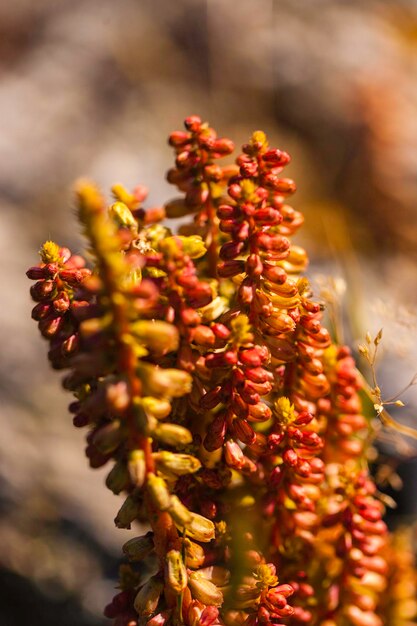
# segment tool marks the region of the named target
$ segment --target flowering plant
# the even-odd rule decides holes
[[[410,593],[400,596],[400,577],[411,570],[410,562],[399,557],[382,519],[384,508],[368,469],[367,453],[372,437],[372,423],[362,412],[361,380],[348,347],[335,345],[321,321],[322,306],[313,299],[310,286],[303,274],[308,261],[305,251],[290,240],[303,222],[302,214],[287,204],[287,197],[295,191],[295,182],[281,175],[290,158],[286,152],[269,147],[264,132],[255,132],[234,165],[221,166],[219,160],[233,152],[234,146],[194,115],[185,120],[185,131],[172,132],[169,141],[177,156],[167,178],[182,194],[156,210],[143,208],[147,190],[140,186],[131,193],[120,185],[113,186],[114,201],[109,208],[96,186],[85,180],[78,184],[78,217],[88,241],[93,269],[87,269],[85,259],[48,240],[40,249],[41,263],[28,271],[35,307],[32,314],[48,343],[51,367],[69,371],[62,384],[76,396],[70,407],[75,427],[88,427],[86,454],[92,468],[111,465],[105,484],[114,493],[125,496],[115,520],[117,528],[128,528],[136,521],[150,529],[122,546],[128,562],[120,567],[120,590],[104,611],[116,626],[213,625],[299,624],[373,626],[410,623]],[[194,216],[174,233],[163,219]]]

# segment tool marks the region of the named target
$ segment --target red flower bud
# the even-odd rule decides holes
[[[199,283],[197,276],[190,270],[185,269],[180,273],[176,276],[176,282],[181,286],[185,287],[186,289],[193,288]]]
[[[260,225],[276,225],[282,222],[282,217],[280,213],[276,210],[271,207],[262,208],[257,210],[254,215],[254,221]]]
[[[213,152],[217,155],[224,156],[230,154],[234,151],[234,143],[229,139],[225,138],[221,138],[214,141],[212,148]]]
[[[187,117],[184,121],[184,125],[187,130],[191,132],[195,133],[199,131],[201,127],[202,121],[200,117],[196,115],[194,115]]]
[[[248,405],[239,394],[235,393],[233,396],[232,403],[231,407],[234,414],[238,417],[244,419],[248,417],[249,413],[249,409]]]
[[[260,395],[254,390],[252,386],[249,382],[245,382],[242,388],[239,389],[239,392],[244,401],[252,405],[259,403],[260,399]]]
[[[260,349],[256,348],[244,349],[239,352],[239,360],[244,364],[252,367],[256,367],[261,365],[264,359],[263,359],[259,350]]]
[[[191,138],[189,133],[188,132],[180,131],[175,131],[170,134],[169,139],[169,144],[174,147],[182,147],[189,144],[191,142]]]
[[[316,458],[311,459],[310,464],[311,470],[315,473],[322,473],[324,470],[325,465],[322,459],[316,457]]]
[[[246,420],[235,419],[232,425],[232,429],[235,436],[238,439],[243,443],[249,445],[255,442],[256,438],[256,434]]]
[[[217,211],[217,216],[222,220],[227,220],[234,219],[238,218],[241,214],[241,209],[237,206],[224,205],[220,205],[220,206]]]
[[[70,305],[70,301],[68,296],[66,292],[63,291],[58,294],[58,297],[54,300],[53,305],[54,310],[59,313],[63,313],[65,312],[69,309]]]
[[[228,189],[228,193],[232,199],[233,198],[235,200],[239,199],[242,193],[242,189],[238,183],[233,182],[233,183],[229,185]]]
[[[80,283],[91,274],[90,270],[86,269],[72,269],[68,270],[64,270],[60,271],[59,275],[60,279],[66,282],[71,285],[76,285]]]
[[[375,507],[369,505],[365,507],[359,509],[359,511],[361,516],[366,520],[370,522],[376,522],[380,520],[381,518],[381,512]]]
[[[230,331],[224,324],[218,323],[216,323],[211,326],[211,328],[218,339],[227,339],[230,335]]]
[[[240,168],[240,173],[244,178],[248,178],[256,176],[258,173],[258,164],[255,162],[250,162],[246,163],[243,163]]]
[[[223,176],[223,171],[221,167],[219,165],[215,164],[211,164],[204,167],[204,171],[205,179],[208,180],[215,182],[219,182],[222,180]]]
[[[280,235],[271,235],[264,232],[256,233],[256,243],[261,249],[274,251],[283,253],[288,251],[290,247],[290,243],[288,239]]]
[[[34,266],[29,269],[26,273],[26,275],[29,279],[34,280],[39,280],[43,279],[47,277],[47,272],[45,271],[45,267]]]
[[[40,301],[48,299],[52,294],[55,288],[55,284],[54,281],[48,280],[44,280],[34,284],[30,289],[31,297],[36,301]]]
[[[244,243],[240,241],[238,242],[231,241],[226,243],[221,247],[219,255],[222,260],[228,260],[235,259],[243,251],[244,247]]]
[[[284,151],[277,149],[269,150],[262,155],[262,160],[266,163],[270,164],[274,166],[285,166],[290,162],[291,158],[289,154]]]
[[[243,223],[235,227],[234,231],[233,232],[233,237],[235,240],[244,242],[248,239],[250,232],[249,225],[247,222],[243,222]]]
[[[287,178],[280,178],[272,173],[267,173],[264,177],[265,184],[276,192],[283,195],[288,195],[293,194],[296,190],[296,186],[295,182],[291,179]]]
[[[222,232],[227,233],[234,233],[236,229],[237,225],[236,220],[232,219],[224,219],[220,221],[220,223],[219,227]],[[236,236],[232,238],[236,239]]]
[[[273,487],[278,487],[282,479],[284,474],[282,470],[279,466],[275,466],[277,467],[274,467],[270,474],[269,479],[269,481]]]
[[[180,313],[180,317],[183,323],[187,326],[194,326],[198,325],[201,321],[201,317],[200,315],[195,309],[191,308],[185,308],[187,309],[183,309]]]
[[[245,305],[249,305],[253,301],[255,294],[255,286],[252,284],[250,284],[250,279],[246,278],[242,283],[239,288],[238,293],[238,299],[241,304]]]
[[[252,277],[257,277],[261,275],[263,271],[263,264],[259,255],[255,254],[250,254],[246,262],[246,272]]]
[[[268,381],[271,382],[273,381],[273,377],[272,373],[266,370],[261,367],[254,368],[245,368],[245,374],[252,382],[259,383],[264,383]]]
[[[36,321],[40,321],[40,320],[45,318],[51,311],[51,305],[49,304],[43,303],[41,302],[36,305],[32,310],[31,317]]]
[[[206,283],[200,283],[194,288],[186,291],[186,299],[189,305],[195,308],[200,308],[205,306],[212,301],[212,293],[210,285]]]
[[[210,347],[214,345],[215,341],[215,336],[212,330],[208,327],[203,325],[199,325],[193,330],[192,335],[192,341],[197,344],[203,346]]]
[[[298,416],[294,423],[297,426],[303,426],[309,424],[313,419],[313,415],[305,411],[302,411]]]
[[[243,272],[245,268],[245,262],[240,260],[230,260],[219,264],[217,270],[219,276],[225,278],[234,276]]]
[[[199,146],[201,149],[212,153],[215,140],[216,140],[217,136],[216,132],[210,128],[206,128],[203,133],[200,133],[197,139]]]
[[[271,265],[264,263],[263,270],[263,274],[267,279],[276,284],[280,285],[285,283],[287,279],[287,275],[285,271],[280,267]]]
[[[187,191],[185,199],[187,205],[191,207],[198,207],[204,204],[207,200],[209,196],[209,192],[208,188],[199,186],[197,187],[192,187]]]
[[[309,462],[305,460],[298,464],[298,465],[296,469],[296,473],[301,476],[305,478],[309,477],[311,474],[311,466]]]
[[[189,188],[189,184],[187,183],[189,176],[189,172],[185,171],[178,170],[177,168],[171,168],[167,173],[166,177],[168,182],[177,186],[184,191],[185,191]]]
[[[291,467],[295,467],[298,463],[298,455],[293,449],[289,448],[284,452],[283,457],[283,459],[284,463],[285,463]]]
[[[211,423],[207,434],[204,440],[204,447],[209,451],[213,451],[219,448],[223,445],[227,429],[226,421],[224,415],[221,414],[216,416],[212,423]]]
[[[233,366],[237,361],[237,357],[235,352],[231,351],[225,351],[227,352],[215,353],[209,354],[206,358],[206,367],[212,369],[218,367]]]
[[[61,349],[62,353],[65,354],[71,354],[77,350],[79,343],[79,339],[78,335],[72,335],[66,339],[64,340],[62,344]]]
[[[276,450],[283,440],[285,435],[283,434],[285,433],[273,433],[268,436],[268,446],[272,451]]]
[[[323,443],[321,438],[317,433],[311,432],[305,432],[303,433],[302,434],[301,441],[303,445],[308,446],[315,447],[319,446]]]
[[[259,422],[266,421],[272,417],[272,413],[271,409],[267,405],[262,402],[257,403],[257,404],[249,406],[249,414],[248,421]]]
[[[208,410],[212,409],[216,406],[223,401],[222,387],[219,385],[205,394],[200,400],[200,405],[202,409]]]
[[[56,317],[52,319],[44,319],[39,322],[39,328],[41,333],[44,337],[49,338],[53,336],[62,328],[64,321],[62,317]]]

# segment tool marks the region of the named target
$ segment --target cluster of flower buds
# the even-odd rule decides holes
[[[198,275],[193,260],[202,257],[206,252],[206,248],[200,236],[171,236],[165,238],[157,244],[157,250],[146,254],[146,264],[145,273],[150,274],[149,278],[154,281],[165,301],[160,302],[159,316],[176,326],[182,338],[187,344],[194,343],[201,346],[213,346],[215,342],[215,336],[208,326],[202,323],[202,316],[198,309],[204,308],[212,302],[213,296],[211,285],[206,281],[201,280]]]
[[[299,274],[307,266],[307,258],[303,249],[291,245],[286,235],[292,234],[302,223],[302,216],[284,203],[285,197],[296,189],[293,181],[277,176],[289,161],[289,155],[278,150],[269,150],[264,133],[256,132],[248,145],[244,147],[245,153],[238,159],[241,174],[231,179],[228,190],[231,202],[220,206],[217,213],[220,220],[220,230],[229,234],[230,240],[223,244],[220,250],[221,261],[218,267],[219,277],[232,278],[238,283],[237,296],[240,309],[248,314],[251,321],[255,321],[259,335],[268,346],[273,357],[278,361],[285,363],[293,361],[297,354],[293,339],[297,326],[301,325],[310,342],[322,349],[329,343],[329,336],[316,319],[320,307],[308,299],[306,280],[298,281],[287,274]]]
[[[192,626],[197,618],[202,616],[206,618],[208,624],[215,624],[219,615],[218,607],[222,605],[230,577],[228,570],[218,566],[204,567],[205,553],[201,543],[206,544],[213,539],[214,525],[200,516],[194,515],[184,507],[176,496],[171,496],[154,475],[150,475],[151,485],[150,490],[156,506],[166,508],[166,516],[170,515],[177,525],[187,537],[180,537],[171,533],[168,542],[161,543],[161,524],[165,524],[166,520],[162,519],[154,526],[154,531],[130,540],[123,546],[123,550],[131,565],[129,580],[124,576],[122,580],[123,584],[129,587],[115,597],[106,610],[108,616],[124,619],[126,609],[131,612],[132,607],[143,623],[153,626],[160,624],[170,624],[179,618],[182,623]],[[159,572],[142,581],[133,568],[142,565],[146,559],[152,559],[156,552],[161,564]],[[129,600],[126,606],[120,606],[120,596]],[[162,497],[167,500],[163,504]]]
[[[78,330],[78,318],[77,311],[79,307],[83,308],[89,303],[83,299],[87,295],[81,293],[81,286],[84,280],[89,277],[91,273],[89,269],[85,268],[85,260],[80,256],[71,254],[69,248],[62,248],[48,240],[40,250],[41,264],[28,269],[27,278],[38,281],[31,287],[31,296],[38,304],[32,309],[32,318],[37,321],[41,334],[50,341],[50,350],[48,355],[52,365],[56,370],[66,367],[68,363],[68,358],[76,352],[79,341]]]
[[[303,215],[286,204],[286,197],[295,191],[295,182],[280,175],[291,158],[286,152],[269,148],[265,135],[258,130],[244,147],[236,165],[221,167],[214,161],[233,152],[232,141],[221,138],[195,115],[186,119],[184,132],[173,132],[169,139],[176,152],[176,163],[167,178],[186,195],[166,204],[165,208],[143,209],[146,190],[139,186],[131,193],[118,184],[112,188],[115,201],[109,207],[93,184],[84,182],[78,188],[79,217],[95,264],[90,272],[83,259],[48,241],[41,249],[41,263],[27,272],[36,282],[30,293],[37,303],[32,314],[49,343],[52,367],[69,370],[63,384],[76,395],[70,406],[75,426],[89,426],[86,453],[92,468],[111,462],[106,487],[125,498],[114,520],[119,529],[147,523],[150,529],[122,546],[127,562],[120,569],[120,590],[104,612],[118,626],[341,626],[388,626],[381,610],[388,565],[379,551],[386,550],[386,529],[373,482],[365,470],[365,438],[369,433],[359,397],[360,382],[349,349],[332,345],[329,333],[321,324],[321,307],[312,300],[308,281],[300,275],[307,265],[307,254],[288,240],[303,222]],[[159,221],[195,213],[194,225],[181,226],[177,235]]]
[[[141,206],[148,194],[148,189],[142,185],[136,186],[132,193],[126,190],[124,186],[119,183],[112,186],[112,192],[116,201],[110,208],[110,214],[121,227],[133,230],[133,232],[137,232],[138,228],[157,223],[166,217],[165,209],[162,207],[156,207],[145,209]]]
[[[271,489],[271,494],[279,506],[284,507],[283,516],[287,516],[290,527],[285,528],[286,524],[279,524],[278,533],[285,531],[292,537],[301,536],[310,543],[314,540],[314,533],[319,519],[315,513],[316,502],[320,496],[320,490],[318,486],[322,483],[324,476],[324,464],[319,455],[323,446],[323,440],[316,431],[318,426],[312,415],[307,412],[297,413],[287,397],[280,397],[275,403],[273,412],[275,420],[273,431],[268,437],[268,447],[271,452],[270,462],[274,465],[269,478]],[[296,505],[295,511],[290,502]],[[289,507],[286,515],[285,506]]]
[[[323,527],[332,528],[335,541],[335,554],[341,561],[339,576],[329,590],[330,598],[326,626],[336,626],[342,618],[347,624],[354,626],[381,626],[384,622],[377,614],[377,608],[381,598],[387,587],[387,562],[382,556],[387,540],[387,528],[382,519],[384,508],[380,501],[375,498],[375,485],[366,472],[350,468],[350,464],[344,467],[328,465],[330,482],[336,496],[329,502],[329,512],[322,520]]]
[[[354,626],[361,624],[380,626],[386,622],[378,613],[378,608],[387,586],[386,576],[388,569],[386,561],[381,554],[386,547],[386,526],[382,520],[383,506],[375,497],[375,484],[364,470],[357,472],[366,453],[366,444],[369,440],[370,428],[368,421],[362,413],[362,404],[358,393],[362,384],[349,348],[332,346],[327,350],[325,367],[331,386],[331,395],[319,401],[320,412],[326,419],[323,456],[328,474],[326,482],[330,495],[327,504],[328,513],[322,520],[324,536],[331,528],[336,559],[330,560],[330,568],[336,569],[339,562],[339,571],[335,581],[329,588],[329,600],[325,626],[336,626],[341,619]]]
[[[328,373],[332,389],[332,403],[327,399],[321,402],[321,408],[322,414],[327,416],[326,441],[324,456],[326,462],[343,462],[360,457],[364,450],[364,440],[368,433],[368,422],[362,414],[362,406],[358,392],[362,387],[359,375],[356,369],[354,360],[348,347],[344,346],[339,348],[332,347],[328,356],[331,362]]]
[[[175,186],[186,195],[171,201],[165,206],[166,216],[175,218],[195,213],[194,225],[184,225],[180,231],[185,234],[201,234],[207,246],[207,264],[210,277],[216,277],[217,256],[219,244],[218,237],[218,220],[216,216],[216,209],[223,194],[229,178],[238,172],[236,165],[220,166],[216,161],[220,158],[230,155],[234,149],[234,143],[228,138],[218,138],[215,130],[197,116],[190,116],[185,121],[185,131],[177,131],[172,133],[169,138],[170,145],[174,147],[176,155],[175,168],[168,171],[167,180]]]
[[[309,560],[320,520],[317,510],[317,503],[321,496],[321,487],[324,477],[324,464],[320,457],[323,443],[318,433],[318,422],[308,411],[297,411],[287,397],[282,396],[275,401],[273,408],[274,425],[267,439],[267,453],[264,457],[265,465],[268,469],[268,491],[264,499],[264,515],[274,520],[272,531],[272,543],[280,557],[280,570],[294,590],[294,606],[293,619],[294,623],[310,623],[313,617],[309,607],[314,591],[309,579]]]
[[[256,626],[260,625],[271,626],[283,626],[282,622],[294,614],[294,609],[288,604],[287,599],[294,591],[291,585],[285,584],[280,584],[276,572],[276,567],[271,563],[262,563],[249,575],[244,576],[241,582],[234,591],[234,604],[236,608],[225,613],[225,626],[232,626],[236,624],[245,624],[245,626]]]
[[[167,548],[179,541],[175,523],[191,537],[204,543],[214,538],[214,524],[203,517],[189,511],[170,492],[168,484],[174,485],[178,476],[197,472],[201,463],[193,456],[152,450],[150,435],[157,443],[175,449],[191,444],[192,436],[185,427],[163,421],[171,411],[170,400],[191,391],[191,379],[188,373],[179,369],[158,367],[157,360],[178,347],[178,330],[166,321],[141,319],[140,312],[147,313],[154,308],[155,287],[152,282],[138,279],[138,256],[127,251],[112,220],[115,211],[108,211],[94,186],[83,184],[79,189],[80,220],[84,226],[96,258],[97,274],[84,281],[83,286],[89,295],[89,300],[85,301],[78,329],[79,337],[77,353],[67,362],[71,372],[63,384],[76,393],[77,399],[70,407],[75,414],[74,422],[77,426],[92,425],[87,440],[87,454],[93,467],[98,467],[113,458],[115,463],[107,478],[107,485],[115,494],[125,490],[128,495],[115,519],[116,526],[127,529],[134,520],[156,516],[159,527],[157,556],[164,565]],[[56,282],[59,287],[64,279],[68,281],[87,277],[86,273],[65,265],[69,255],[57,258]],[[118,597],[111,611],[131,616],[131,610]],[[30,278],[41,278],[45,274],[44,263],[30,271]],[[49,244],[41,250],[45,257],[45,250],[61,255],[60,249]]]
[[[176,155],[175,168],[169,170],[167,176],[169,182],[177,186],[179,190],[185,193],[185,198],[171,201],[165,206],[168,217],[179,217],[198,211],[200,224],[205,223],[213,217],[213,213],[210,213],[210,202],[221,194],[223,186],[231,175],[236,173],[236,166],[222,167],[215,163],[217,159],[230,155],[234,149],[234,143],[228,138],[218,138],[215,130],[197,116],[189,116],[184,123],[186,131],[174,131],[169,138],[169,143],[175,150]]]
[[[205,366],[210,372],[210,390],[200,399],[200,408],[205,411],[217,409],[215,416],[209,427],[203,443],[207,450],[212,451],[223,447],[227,439],[225,450],[226,464],[237,469],[254,469],[254,465],[243,454],[239,446],[229,439],[230,437],[250,446],[254,444],[259,436],[255,431],[251,424],[265,422],[271,418],[271,409],[261,399],[272,391],[273,375],[266,367],[270,359],[269,351],[266,346],[254,345],[254,337],[246,315],[239,315],[230,321],[230,330],[225,327],[220,329],[225,337],[225,345],[223,349],[208,354],[205,358]],[[213,331],[218,332],[217,325]]]
[[[230,181],[229,192],[233,202],[219,207],[220,229],[230,234],[232,240],[221,246],[219,276],[232,278],[238,285],[237,297],[239,310],[246,311],[256,330],[255,341],[271,354],[270,370],[274,373],[274,389],[279,396],[272,406],[273,421],[266,437],[255,432],[256,438],[265,440],[255,448],[265,455],[260,460],[268,470],[269,484],[263,507],[266,514],[275,516],[272,544],[284,555],[280,560],[281,570],[295,591],[293,620],[300,624],[310,622],[313,616],[308,607],[314,591],[309,581],[308,567],[301,567],[299,561],[308,562],[320,519],[316,512],[316,504],[320,496],[320,486],[324,477],[324,464],[320,456],[323,446],[319,433],[320,413],[318,402],[328,397],[330,386],[324,368],[324,354],[330,343],[329,333],[322,327],[320,306],[311,301],[306,279],[289,278],[288,274],[296,274],[306,266],[307,257],[301,249],[293,249],[285,235],[293,233],[303,220],[283,204],[285,194],[293,191],[293,185],[276,177],[289,159],[275,151],[268,151],[261,134],[255,134],[240,161],[242,175]],[[272,415],[270,403],[262,406],[267,419]],[[280,164],[271,176],[271,164],[275,157]],[[247,441],[248,454],[251,459],[252,447]],[[295,565],[292,554],[297,554]]]
[[[248,270],[252,267],[252,273],[262,262],[262,256],[265,260],[265,272],[277,261],[281,261],[291,255],[288,240],[281,236],[293,234],[303,222],[303,216],[285,204],[285,198],[296,191],[294,181],[287,178],[280,178],[279,175],[290,160],[289,155],[282,151],[268,148],[268,144],[264,133],[258,131],[253,134],[250,142],[243,147],[244,153],[238,157],[239,174],[230,179],[228,192],[233,204],[219,207],[218,217],[221,221],[221,231],[231,234],[231,238],[237,245],[247,240],[243,250],[251,252],[259,248],[261,253],[248,264]],[[232,273],[233,265],[226,262],[234,258],[233,249],[230,244],[223,251],[225,266]],[[290,269],[291,263],[286,265]]]

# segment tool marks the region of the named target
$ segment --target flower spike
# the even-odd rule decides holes
[[[383,520],[384,508],[368,467],[367,452],[374,435],[373,423],[362,404],[363,382],[348,347],[335,344],[322,321],[322,307],[314,299],[306,276],[307,253],[291,240],[303,223],[303,214],[287,203],[297,186],[283,173],[291,158],[287,152],[269,146],[265,133],[256,130],[233,164],[219,165],[235,146],[195,115],[185,119],[185,130],[173,132],[168,140],[176,155],[167,179],[183,194],[160,207],[145,208],[147,189],[141,185],[130,191],[115,183],[109,204],[93,182],[82,180],[77,185],[78,216],[92,263],[49,240],[40,249],[40,263],[27,271],[34,305],[32,316],[49,345],[48,357],[53,368],[66,371],[63,386],[75,395],[69,407],[75,427],[88,427],[86,452],[91,468],[109,465],[106,486],[123,500],[114,520],[117,527],[148,526],[123,545],[124,563],[120,569],[119,591],[104,610],[115,626],[381,626],[410,624],[417,585],[409,583],[412,559],[403,535],[390,535]],[[176,231],[164,217],[192,219]],[[384,408],[375,379],[373,392],[379,414]],[[370,335],[361,353],[369,355]],[[375,352],[382,336],[374,339]]]

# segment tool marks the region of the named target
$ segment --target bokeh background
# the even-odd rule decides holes
[[[305,213],[306,224],[298,240],[308,248],[312,260],[310,274],[318,295],[336,298],[344,306],[344,333],[354,347],[368,329],[374,334],[384,326],[383,354],[379,377],[385,397],[397,392],[417,372],[417,274],[417,0],[201,0],[18,0],[0,3],[0,271],[2,284],[0,374],[0,626],[99,626],[105,622],[100,613],[115,584],[120,545],[135,532],[114,530],[112,522],[119,505],[118,499],[103,488],[103,471],[90,472],[83,454],[84,433],[73,429],[66,407],[69,400],[59,388],[59,376],[47,368],[44,346],[31,319],[26,268],[36,263],[38,246],[48,237],[77,250],[82,245],[72,210],[72,182],[82,174],[93,178],[105,189],[118,180],[129,187],[142,183],[150,187],[149,205],[156,205],[176,194],[163,177],[173,158],[165,138],[190,114],[197,113],[239,145],[258,127],[267,131],[272,144],[291,152],[293,160],[288,173],[299,182],[293,205]],[[412,524],[417,512],[415,493],[416,451],[412,442],[384,436],[379,446],[399,475],[390,480],[405,486],[390,520]],[[417,387],[402,398],[408,404],[395,417],[409,424],[417,424]]]

